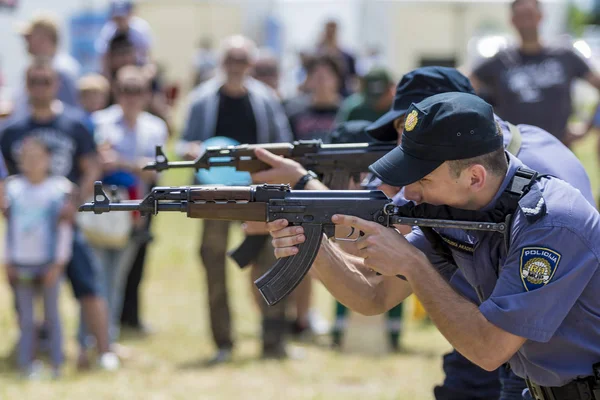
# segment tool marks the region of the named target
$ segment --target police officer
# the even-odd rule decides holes
[[[548,173],[566,181],[579,190],[590,204],[595,205],[590,180],[583,166],[574,154],[555,137],[543,129],[529,125],[520,125],[515,127],[495,116],[502,129],[505,147],[529,167],[541,173]],[[446,377],[443,384],[434,389],[436,400],[461,400],[467,398],[475,400],[498,399],[504,400],[521,398],[521,393],[525,386],[525,382],[514,375],[510,369],[502,367],[498,372],[488,372],[476,366],[455,350],[443,357],[443,367]],[[401,129],[397,131],[395,126],[401,126],[407,110],[412,102],[418,102],[429,96],[441,93],[454,91],[475,94],[474,90],[467,78],[454,68],[432,66],[416,69],[404,75],[398,85],[395,100],[391,110],[366,129],[376,139],[385,141],[400,138]],[[463,274],[459,271],[452,278],[451,283],[454,288],[475,302],[477,297],[475,292],[466,281]],[[398,196],[394,199],[398,204],[402,199]]]
[[[405,238],[394,230],[351,216],[337,215],[332,218],[334,223],[355,228],[365,233],[347,252],[325,240],[311,270],[334,296],[355,310],[365,314],[378,314],[396,305],[414,292],[440,331],[459,352],[485,370],[495,370],[507,361],[516,375],[526,379],[531,392],[539,399],[575,399],[592,398],[594,365],[600,361],[600,299],[596,294],[600,286],[599,258],[600,215],[579,192],[564,181],[551,177],[540,177],[525,168],[521,161],[504,150],[502,135],[491,106],[472,94],[451,92],[433,96],[411,106],[407,112],[401,145],[373,165],[371,169],[385,184],[404,186],[405,198],[418,203],[447,206],[448,217],[472,213],[502,220],[512,214],[507,234],[449,229],[416,228]],[[277,257],[286,257],[297,253],[297,245],[305,241],[300,227],[287,227],[285,219],[268,223]],[[477,293],[480,304],[475,304],[454,291],[445,279],[457,266]],[[439,245],[447,242],[462,243],[471,247],[472,252],[462,252],[456,247]],[[408,282],[396,278],[402,274]]]
[[[531,168],[541,172],[554,175],[568,182],[581,191],[585,198],[593,205],[594,201],[590,181],[585,170],[577,158],[556,138],[542,129],[527,125],[520,125],[516,128],[496,117],[502,129],[505,147]],[[522,390],[526,387],[524,380],[518,377],[508,368],[503,367],[496,371],[490,372],[476,366],[455,350],[444,356],[443,367],[446,377],[443,385],[435,387],[435,396],[437,400],[471,399],[476,400],[499,399],[520,399]],[[436,67],[419,68],[403,76],[398,85],[392,109],[368,128],[369,133],[377,139],[385,141],[400,139],[405,114],[412,102],[418,102],[432,95],[453,91],[475,94],[468,79],[454,68]],[[473,301],[478,301],[476,293],[459,270],[452,278],[451,283],[454,288]],[[287,162],[279,166],[279,171],[272,172],[281,179],[292,182],[303,174],[302,169]],[[403,200],[400,195],[394,199],[398,204]],[[312,182],[317,190],[318,182]],[[401,129],[396,130],[395,125]]]

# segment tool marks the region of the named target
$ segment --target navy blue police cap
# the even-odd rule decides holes
[[[449,92],[431,96],[416,104],[412,104],[407,110],[401,144],[369,167],[372,172],[385,183],[394,186],[403,186],[416,182],[432,172],[446,161],[472,158],[492,152],[503,147],[503,139],[501,131],[495,120],[492,106],[476,95],[457,92]]]
[[[367,128],[367,133],[381,141],[392,141],[397,140],[398,134],[394,127],[394,120],[405,115],[411,104],[420,102],[426,98],[434,95],[449,92],[459,92],[476,94],[468,78],[454,68],[435,66],[429,66],[416,69],[404,75],[401,79],[397,86],[394,100],[390,110]]]

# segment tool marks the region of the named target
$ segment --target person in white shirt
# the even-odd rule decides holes
[[[18,317],[21,333],[18,345],[18,364],[24,377],[30,379],[38,376],[33,362],[36,337],[36,325],[34,319],[34,303],[35,295],[41,287],[44,301],[45,322],[49,328],[50,355],[54,378],[58,378],[64,361],[63,350],[63,337],[58,305],[59,288],[65,268],[72,255],[73,231],[72,222],[61,216],[61,211],[74,186],[67,178],[60,176],[50,176],[50,149],[39,139],[30,137],[24,140],[19,162],[21,174],[12,176],[6,180],[5,191],[7,206],[7,228],[5,238],[4,262],[8,278],[15,288]]]
[[[149,187],[156,179],[156,172],[141,170],[145,165],[154,158],[156,145],[163,146],[168,139],[167,126],[163,120],[144,111],[151,95],[150,80],[145,74],[143,68],[135,66],[125,66],[118,71],[115,88],[116,104],[91,115],[95,126],[95,138],[103,165],[104,174],[103,183],[109,185],[115,185],[127,193],[128,198],[134,199],[143,197]],[[119,334],[119,326],[126,280],[134,258],[141,243],[135,238],[121,248],[104,248],[95,246],[94,250],[101,261],[104,291],[109,305],[111,340],[115,341]],[[136,233],[140,236],[147,232],[147,220],[143,220],[134,215]]]

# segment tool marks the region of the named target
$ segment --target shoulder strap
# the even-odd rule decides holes
[[[508,126],[512,136],[510,141],[506,149],[511,155],[517,156],[520,150],[522,142],[522,137],[520,131],[518,127],[510,123],[505,121]]]

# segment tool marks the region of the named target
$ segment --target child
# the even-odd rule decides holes
[[[109,94],[110,88],[108,80],[104,76],[97,74],[89,74],[79,78],[78,83],[79,101],[85,113],[85,122],[90,132],[94,132],[94,125],[91,117],[92,113],[106,108],[108,104]]]
[[[58,378],[63,361],[62,331],[58,308],[59,286],[64,269],[71,256],[73,232],[71,222],[60,219],[60,212],[72,189],[72,184],[66,178],[49,176],[50,158],[49,149],[39,139],[31,138],[24,139],[19,157],[20,174],[7,179],[5,189],[7,204],[6,250],[3,255],[8,277],[15,290],[18,316],[21,333],[18,345],[18,364],[24,377],[30,379],[37,377],[33,361],[36,334],[34,316],[34,298],[37,291],[43,293],[45,320],[49,328],[50,353],[54,378]]]

